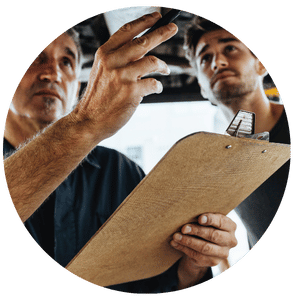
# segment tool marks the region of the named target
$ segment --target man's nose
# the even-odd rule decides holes
[[[211,66],[212,70],[215,71],[218,69],[220,69],[224,68],[228,66],[228,62],[226,58],[223,54],[219,53],[219,54],[214,55],[213,60]]]
[[[42,68],[39,78],[42,81],[53,82],[57,82],[57,83],[61,81],[61,77],[62,75],[60,71],[59,65],[57,62],[53,61],[52,62],[48,62],[47,65],[42,66]]]

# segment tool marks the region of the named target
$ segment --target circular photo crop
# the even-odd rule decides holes
[[[280,205],[288,179],[290,159],[290,138],[288,120],[281,97],[272,78],[259,58],[238,38],[214,22],[188,12],[170,8],[145,6],[124,8],[99,14],[85,20],[64,32],[48,45],[31,64],[18,85],[10,105],[5,124],[3,150],[6,181],[16,210],[29,233],[39,246],[57,263],[76,275],[96,285],[127,293],[163,293],[180,290],[200,284],[217,276],[231,267],[255,246],[270,225]]]

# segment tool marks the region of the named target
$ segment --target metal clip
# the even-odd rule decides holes
[[[269,141],[269,132],[266,132],[254,134],[255,124],[255,113],[242,110],[239,110],[235,116],[226,130],[227,133],[232,136],[237,137],[242,137]]]

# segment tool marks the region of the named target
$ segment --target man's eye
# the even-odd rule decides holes
[[[232,45],[228,45],[227,47],[226,45],[225,52],[227,53],[232,52],[238,49],[236,47]]]
[[[72,63],[70,59],[66,57],[63,58],[63,63],[65,66],[72,67]]]
[[[208,54],[204,55],[201,59],[201,64],[205,64],[210,61],[210,57],[212,57]]]

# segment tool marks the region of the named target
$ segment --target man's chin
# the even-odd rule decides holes
[[[63,116],[55,111],[49,112],[48,110],[47,112],[43,111],[36,114],[36,118],[37,122],[43,125],[43,126],[47,126],[55,122]]]
[[[35,113],[36,117],[41,123],[50,124],[56,121],[62,117],[63,115],[63,113],[61,108],[58,104],[60,103],[56,102],[51,102],[51,105],[48,101],[47,105],[40,105],[39,107],[35,107],[37,108],[36,115]]]
[[[213,92],[214,97],[219,101],[222,102],[230,102],[234,100],[242,97],[245,93],[244,89],[239,85],[229,85],[231,86],[226,85],[222,86],[218,86],[220,87],[214,89]]]

